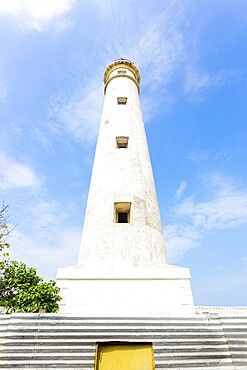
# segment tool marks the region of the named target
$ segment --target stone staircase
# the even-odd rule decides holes
[[[0,369],[7,369],[83,369],[94,370],[96,344],[100,342],[136,342],[153,343],[155,364],[156,369],[171,369],[176,370],[189,369],[202,370],[209,369],[242,370],[247,369],[247,316],[220,316],[216,314],[201,314],[185,317],[141,318],[90,318],[72,315],[50,314],[13,314],[13,315],[0,315]]]
[[[235,316],[236,317],[230,316],[222,316],[220,319],[222,324],[223,332],[228,344],[229,350],[231,354],[232,362],[235,368],[241,367],[243,369],[247,369],[247,317]]]

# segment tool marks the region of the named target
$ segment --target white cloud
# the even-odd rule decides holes
[[[167,225],[165,228],[165,233],[169,254],[172,259],[180,258],[189,250],[197,246],[200,240],[210,233],[218,230],[233,229],[247,224],[247,189],[239,187],[231,181],[218,175],[213,175],[208,178],[211,188],[211,198],[203,202],[196,202],[193,196],[187,198],[176,206],[173,210],[174,224]]]
[[[0,82],[0,98],[5,98],[8,94],[8,90],[6,84],[4,82]]]
[[[57,131],[63,131],[65,127],[66,133],[74,136],[77,141],[88,143],[96,139],[98,131],[103,101],[103,90],[101,84],[98,82],[102,80],[99,76],[97,79],[85,84],[86,88],[77,90],[69,99],[59,96],[55,97],[51,103],[50,114],[51,118],[57,122]]]
[[[45,200],[38,200],[26,205],[25,212],[23,216],[24,220],[20,222],[12,233],[10,240],[11,247],[10,250],[12,259],[22,260],[30,266],[37,268],[39,274],[48,278],[55,278],[58,267],[69,266],[77,263],[77,257],[79,250],[81,234],[81,228],[73,225],[68,221],[72,213],[74,214],[75,210],[72,204],[63,204],[54,200],[47,199]]]
[[[96,42],[92,46],[96,50],[99,44],[104,44],[104,48],[99,49],[88,62],[90,69],[98,71],[99,66],[106,66],[106,61],[110,62],[117,57],[126,57],[135,63],[140,70],[142,81],[142,92],[143,110],[146,122],[158,111],[167,110],[173,106],[180,92],[190,99],[195,100],[201,98],[206,89],[214,88],[223,84],[235,75],[235,71],[216,71],[213,75],[206,71],[202,71],[198,65],[199,56],[198,33],[191,32],[195,18],[195,10],[190,2],[181,5],[181,1],[169,1],[158,15],[149,14],[144,24],[141,13],[137,13],[138,7],[134,1],[131,8],[124,3],[120,4],[116,1],[108,1],[102,5],[96,0],[89,5],[98,15],[107,16],[107,26],[99,20],[97,36],[92,42]],[[66,134],[70,134],[78,140],[88,142],[95,140],[100,117],[101,105],[103,100],[102,91],[102,82],[103,69],[92,76],[88,77],[88,65],[86,69],[87,77],[83,80],[80,75],[82,89],[75,89],[70,97],[59,95],[52,101],[51,116],[61,123],[57,127],[62,133],[65,129]],[[179,84],[175,90],[179,92],[175,95],[170,87],[173,84]],[[84,53],[81,59],[85,60]],[[144,9],[144,13],[148,11]]]
[[[193,225],[179,223],[177,224],[172,224],[165,227],[164,231],[169,259],[174,260],[178,259],[185,255],[188,251],[197,246],[201,237],[199,232],[195,229]]]
[[[141,74],[143,91],[145,95],[141,98],[145,103],[148,99],[148,104],[143,104],[145,120],[148,120],[158,111],[170,109],[178,98],[178,92],[176,97],[170,87],[173,83],[178,83],[176,90],[184,95],[191,101],[199,101],[203,98],[203,94],[211,89],[216,88],[222,85],[238,75],[239,71],[218,71],[211,73],[207,71],[201,70],[199,56],[200,47],[198,39],[198,33],[191,32],[196,13],[194,8],[190,2],[182,4],[178,1],[167,2],[162,12],[157,16],[150,16],[144,26],[137,17],[136,28],[132,24],[126,32],[130,34],[123,40],[121,31],[114,35],[114,40],[111,40],[112,49],[118,51],[118,55],[125,56],[134,62],[140,70]],[[125,43],[131,36],[132,43]],[[127,10],[123,9],[124,16],[126,18]]]
[[[96,5],[95,6],[94,10],[98,12],[102,17],[112,16],[112,12],[116,9],[116,7],[118,4],[118,0],[106,0],[102,2],[102,0],[92,0],[88,1],[92,4]],[[123,5],[122,3],[121,5]]]
[[[228,71],[220,71],[216,73],[200,72],[196,70],[191,69],[186,71],[184,79],[184,90],[187,97],[191,100],[197,101],[200,100],[204,91],[213,88],[218,87],[224,84],[232,78],[239,74],[239,72],[230,70]]]
[[[8,190],[18,188],[32,188],[37,189],[41,186],[41,182],[37,175],[31,167],[30,165],[24,164],[11,158],[4,153],[0,151],[0,190]]]
[[[246,268],[231,272],[227,271],[222,271],[221,273],[217,272],[215,275],[208,278],[201,287],[202,291],[205,292],[209,291],[218,293],[221,292],[233,292],[236,290],[246,289],[247,279],[247,270]],[[217,284],[214,283],[217,281]]]
[[[150,19],[141,33],[141,37],[135,42],[135,46],[131,53],[135,62],[145,76],[146,83],[153,88],[158,87],[162,84],[166,84],[176,77],[181,67],[186,61],[187,54],[186,47],[186,35],[184,25],[189,19],[188,8],[181,6],[176,2],[170,2],[163,12],[157,16]]]
[[[207,179],[210,183],[205,185],[210,186],[213,197],[210,201],[196,203],[193,197],[189,197],[183,202],[178,205],[174,211],[174,212],[177,217],[181,217],[191,221],[196,226],[201,227],[205,230],[218,229],[228,229],[247,224],[247,189],[238,188],[236,184],[229,180],[224,178],[217,174],[213,174]]]
[[[207,162],[214,162],[218,163],[223,162],[230,158],[235,154],[236,154],[236,151],[228,150],[230,149],[226,150],[225,148],[220,148],[222,149],[217,148],[216,150],[212,149],[194,150],[189,151],[188,160],[189,160],[196,163]]]
[[[13,231],[14,237],[10,240],[11,246],[11,258],[25,262],[28,266],[36,268],[39,274],[43,276],[47,279],[51,278],[55,279],[57,270],[60,267],[65,267],[77,264],[77,258],[79,249],[81,234],[81,230],[70,226],[69,226],[54,230],[50,228],[50,232],[53,233],[52,238],[41,238],[40,233],[31,235],[17,230]]]
[[[53,0],[7,0],[0,0],[0,15],[9,17],[14,19],[20,25],[22,29],[27,30],[34,29],[38,31],[42,31],[46,30],[49,25],[58,26],[58,28],[62,28],[61,23],[64,19],[62,17],[72,9],[77,2],[77,0],[61,0],[57,1]],[[64,20],[64,24],[66,25],[66,20]]]
[[[53,146],[52,142],[44,135],[40,129],[37,128],[32,131],[32,132],[34,139],[38,141],[45,149],[51,149]]]
[[[22,138],[24,134],[23,129],[24,128],[17,125],[15,123],[11,123],[10,122],[9,127],[11,131],[11,134],[18,138]]]
[[[203,305],[222,305],[222,301],[227,306],[246,306],[246,295],[242,293],[245,292],[246,288],[247,280],[247,271],[246,266],[237,265],[237,267],[233,264],[229,267],[223,266],[219,266],[213,269],[210,269],[210,273],[206,276],[200,275],[193,283],[193,294],[196,300],[196,304]]]
[[[177,190],[176,191],[175,196],[175,200],[178,201],[185,190],[187,185],[185,181],[184,180],[182,181],[181,182]]]
[[[117,22],[114,16],[110,18],[107,30],[99,23],[99,27],[104,38],[104,43],[106,51],[102,51],[100,55],[97,54],[97,59],[91,61],[91,69],[98,71],[100,65],[104,66],[105,60],[112,61],[116,56],[128,58],[135,63],[141,72],[143,82],[146,88],[146,95],[142,95],[145,119],[149,119],[153,113],[159,109],[154,106],[170,107],[174,101],[173,97],[167,92],[165,88],[162,88],[162,94],[153,94],[157,89],[171,81],[179,72],[179,67],[184,62],[185,56],[185,41],[181,24],[188,15],[183,8],[178,11],[179,7],[171,5],[167,6],[165,11],[157,17],[151,18],[147,25],[139,24],[140,20],[137,18],[135,24],[129,21],[130,12],[128,6],[113,1],[106,3],[110,10],[114,9],[121,12],[121,17]],[[66,97],[62,94],[55,97],[51,103],[51,118],[55,118],[60,124],[56,127],[62,132],[66,130],[66,134],[70,134],[80,141],[89,142],[95,139],[97,135],[103,100],[103,92],[102,79],[104,70],[101,69],[100,74],[97,72],[91,80],[87,78],[80,84],[86,88],[75,90],[70,97]],[[102,13],[101,7],[97,12]],[[96,42],[102,43],[101,39]],[[132,42],[128,42],[131,38]],[[148,104],[144,103],[148,100]],[[126,21],[128,25],[126,28]]]
[[[185,97],[194,102],[200,101],[207,91],[217,88],[239,76],[240,72],[236,70],[219,70],[212,73],[200,68],[200,51],[201,45],[198,38],[200,26],[197,23],[195,28],[195,18],[196,14],[195,7],[189,2],[182,4],[179,1],[167,2],[165,10],[155,17],[149,17],[149,20],[141,31],[137,33],[141,37],[134,39],[134,49],[128,48],[126,55],[137,64],[140,69],[143,83],[147,86],[147,91],[152,91],[149,95],[149,104],[156,103],[156,99],[162,96],[160,107],[164,110],[164,106],[169,108],[174,105],[174,101],[179,96],[172,96],[172,90],[170,87],[172,83],[178,83],[177,92],[181,89],[181,92]],[[190,32],[193,28],[197,29],[197,32]]]

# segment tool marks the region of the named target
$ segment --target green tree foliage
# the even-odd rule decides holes
[[[36,269],[28,267],[22,262],[11,260],[7,251],[9,247],[7,240],[10,230],[7,225],[7,221],[6,217],[7,207],[3,205],[0,211],[0,306],[4,307],[7,313],[18,312],[30,312],[34,313],[43,310],[47,312],[57,312],[59,308],[58,303],[61,299],[58,293],[60,289],[57,287],[55,281],[44,282],[43,278],[37,275]]]
[[[0,252],[9,247],[9,243],[7,243],[7,237],[9,234],[9,229],[7,225],[7,221],[6,214],[8,206],[6,206],[3,204],[1,209],[0,210]]]

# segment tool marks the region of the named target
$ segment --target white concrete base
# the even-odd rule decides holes
[[[169,265],[162,267],[128,267],[101,269],[103,268],[89,268],[78,265],[70,267],[58,269],[57,279],[57,283],[61,290],[62,300],[60,304],[60,313],[66,313],[81,314],[87,316],[116,317],[123,316],[128,317],[146,317],[150,316],[157,317],[167,315],[176,315],[195,314],[195,310],[190,283],[190,270],[186,268]]]

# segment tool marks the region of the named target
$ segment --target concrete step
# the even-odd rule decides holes
[[[44,353],[53,351],[54,352],[67,352],[71,353],[75,352],[84,353],[91,352],[94,350],[94,346],[87,346],[79,344],[77,346],[73,345],[69,346],[63,343],[60,347],[55,343],[49,343],[49,345],[37,345],[33,346],[29,345],[24,346],[19,343],[12,346],[3,346],[0,351],[0,355],[1,353],[30,352],[40,352]],[[215,346],[208,346],[200,345],[202,346],[194,345],[189,345],[171,346],[167,345],[167,346],[164,345],[159,347],[155,346],[154,350],[157,356],[164,353],[164,351],[167,353],[191,353],[200,351],[201,352],[208,352],[212,353],[220,351],[225,352],[229,350],[227,345]],[[241,352],[238,348],[237,350]],[[244,350],[247,351],[247,349]]]

